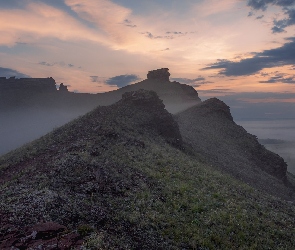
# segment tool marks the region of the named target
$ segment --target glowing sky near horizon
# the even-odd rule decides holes
[[[125,0],[27,0],[23,1],[11,0],[0,0],[0,76],[35,77],[53,77],[59,85],[62,81],[71,91],[97,93],[114,90],[127,84],[131,84],[145,78],[149,70],[165,67],[170,68],[171,78],[193,86],[203,96],[219,96],[246,93],[261,93],[265,97],[248,95],[240,98],[243,102],[295,102],[295,34],[294,30],[295,18],[295,0],[191,0],[143,0],[139,1]],[[263,93],[270,93],[267,99]]]

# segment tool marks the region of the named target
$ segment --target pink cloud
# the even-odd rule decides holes
[[[21,37],[23,42],[27,42],[34,41],[39,38],[50,37],[54,37],[62,40],[75,39],[77,40],[86,39],[94,41],[103,41],[102,37],[95,31],[83,25],[66,13],[60,10],[42,3],[31,3],[26,6],[26,9],[4,9],[0,10],[0,31],[2,35],[0,39],[0,44],[3,45],[13,46]]]

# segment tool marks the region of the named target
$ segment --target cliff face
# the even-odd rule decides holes
[[[170,72],[169,74],[169,69],[167,68],[160,68],[162,69],[153,70],[148,72],[147,77],[147,79],[152,80],[156,80],[165,82],[168,81],[169,83]]]
[[[212,98],[201,103],[187,110],[176,115],[176,119],[179,125],[182,136],[184,141],[192,145],[192,149],[217,168],[227,172],[239,179],[244,181],[254,187],[275,195],[290,199],[286,176],[287,165],[281,157],[267,150],[260,144],[255,136],[248,133],[245,129],[234,122],[228,106],[224,103],[216,98]]]
[[[19,92],[26,93],[31,92],[32,94],[45,93],[53,93],[57,91],[56,87],[56,83],[54,79],[52,77],[48,78],[23,78],[17,79],[13,77],[7,79],[4,77],[0,78],[0,93],[11,92]]]

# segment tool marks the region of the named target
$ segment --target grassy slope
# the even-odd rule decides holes
[[[295,210],[293,204],[265,195],[234,179],[213,169],[204,163],[195,155],[187,150],[180,150],[167,143],[153,128],[144,126],[150,118],[148,113],[139,112],[136,108],[126,106],[120,108],[112,106],[98,109],[88,114],[81,119],[76,120],[30,144],[0,158],[0,186],[1,203],[0,210],[11,213],[11,221],[19,225],[33,224],[41,219],[56,221],[69,227],[83,232],[91,232],[85,244],[85,249],[94,246],[101,249],[223,249],[294,249],[295,224],[294,220]]]

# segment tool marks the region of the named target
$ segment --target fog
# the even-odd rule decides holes
[[[42,136],[56,128],[68,122],[82,114],[82,111],[72,112],[61,110],[41,110],[37,111],[35,110],[29,110],[23,111],[19,110],[0,114],[0,155],[4,154],[23,145],[23,144],[28,143]]]
[[[244,127],[248,132],[257,136],[259,140],[267,149],[280,155],[287,162],[288,166],[288,171],[295,174],[295,119],[290,119],[286,120],[255,120],[247,121],[239,120],[235,122]],[[275,139],[273,140],[266,140],[268,139]]]

